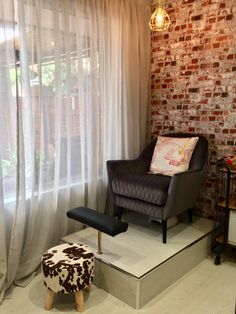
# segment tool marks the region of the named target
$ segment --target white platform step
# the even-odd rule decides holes
[[[111,237],[103,233],[103,255],[97,255],[97,231],[91,228],[87,228],[62,238],[62,242],[80,242],[88,245],[93,249],[96,259],[96,270],[94,283],[119,299],[133,307],[139,309],[154,297],[199,263],[210,253],[210,233],[212,230],[212,221],[203,218],[193,217],[193,223],[181,223],[169,229],[167,233],[167,244],[162,244],[161,225],[158,223],[150,223],[147,217],[135,213],[131,213],[123,218],[130,224],[126,233],[122,233],[115,237]]]

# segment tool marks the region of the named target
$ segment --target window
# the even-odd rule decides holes
[[[19,50],[15,51],[15,61],[9,71],[12,95],[15,99],[23,121],[23,127],[25,150],[25,157],[24,162],[25,172],[26,188],[31,192],[32,180],[33,177],[36,186],[43,186],[43,189],[47,190],[52,188],[54,183],[57,169],[57,163],[59,159],[59,183],[62,187],[66,183],[69,175],[72,184],[78,184],[81,180],[83,167],[83,176],[86,177],[87,167],[87,158],[81,158],[81,144],[84,150],[87,143],[86,136],[81,140],[81,113],[79,101],[79,89],[81,86],[78,73],[82,66],[83,78],[87,76],[86,85],[82,86],[84,93],[90,88],[90,84],[89,80],[91,68],[90,55],[90,40],[88,36],[84,36],[82,59],[78,59],[77,53],[73,50],[66,54],[63,48],[58,59],[53,49],[55,44],[52,40],[47,43],[47,48],[50,43],[50,48],[43,51],[42,61],[28,64],[28,70],[24,68],[27,63],[21,63],[21,58]],[[16,143],[9,145],[9,140],[5,139],[8,146],[6,153],[3,158],[2,166],[4,178],[8,184],[8,192],[11,193],[11,183],[16,180],[16,173],[18,156]],[[27,51],[28,59],[32,61],[39,59],[36,49],[32,56],[30,51]],[[24,85],[25,75],[29,75],[29,86]],[[75,42],[75,35],[71,33],[70,38],[73,43]],[[51,30],[44,29],[45,35],[49,32],[50,36],[52,35]],[[60,37],[63,43],[65,36],[62,31]],[[32,148],[35,154],[32,159]],[[28,117],[32,112],[32,119]],[[56,137],[59,133],[60,140]],[[33,137],[33,149],[32,147],[32,136]],[[95,61],[99,62],[97,56]],[[34,27],[34,37],[36,31]],[[26,34],[30,38],[31,34]],[[82,119],[86,119],[85,115]]]

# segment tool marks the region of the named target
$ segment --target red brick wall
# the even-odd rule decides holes
[[[206,188],[199,199],[198,206],[202,215],[211,215],[215,194],[215,164],[216,158],[230,152],[236,152],[236,0],[166,0],[165,7],[170,16],[171,26],[167,32],[152,32],[151,51],[151,96],[150,119],[150,132],[152,136],[170,131],[190,132],[203,134],[208,138],[210,149],[208,178],[206,184]]]

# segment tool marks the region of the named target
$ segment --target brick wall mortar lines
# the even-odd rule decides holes
[[[214,205],[215,191],[215,165],[216,159],[226,153],[236,154],[236,0],[184,0],[178,1],[166,0],[165,7],[170,16],[171,26],[167,32],[152,32],[151,49],[151,87],[150,124],[150,133],[152,137],[169,131],[199,133],[205,135],[208,139],[210,152],[208,177],[204,194],[200,196],[198,204],[199,213],[205,216],[211,216]],[[155,4],[151,7],[154,9]]]

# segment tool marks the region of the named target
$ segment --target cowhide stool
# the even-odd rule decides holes
[[[81,244],[71,244],[65,243],[51,248],[44,253],[41,259],[41,263],[44,283],[47,288],[47,292],[44,309],[49,310],[53,308],[54,296],[55,293],[75,293],[76,310],[81,313],[85,308],[83,294],[83,289],[89,292],[91,291],[93,277],[94,275],[94,254],[88,246]]]

